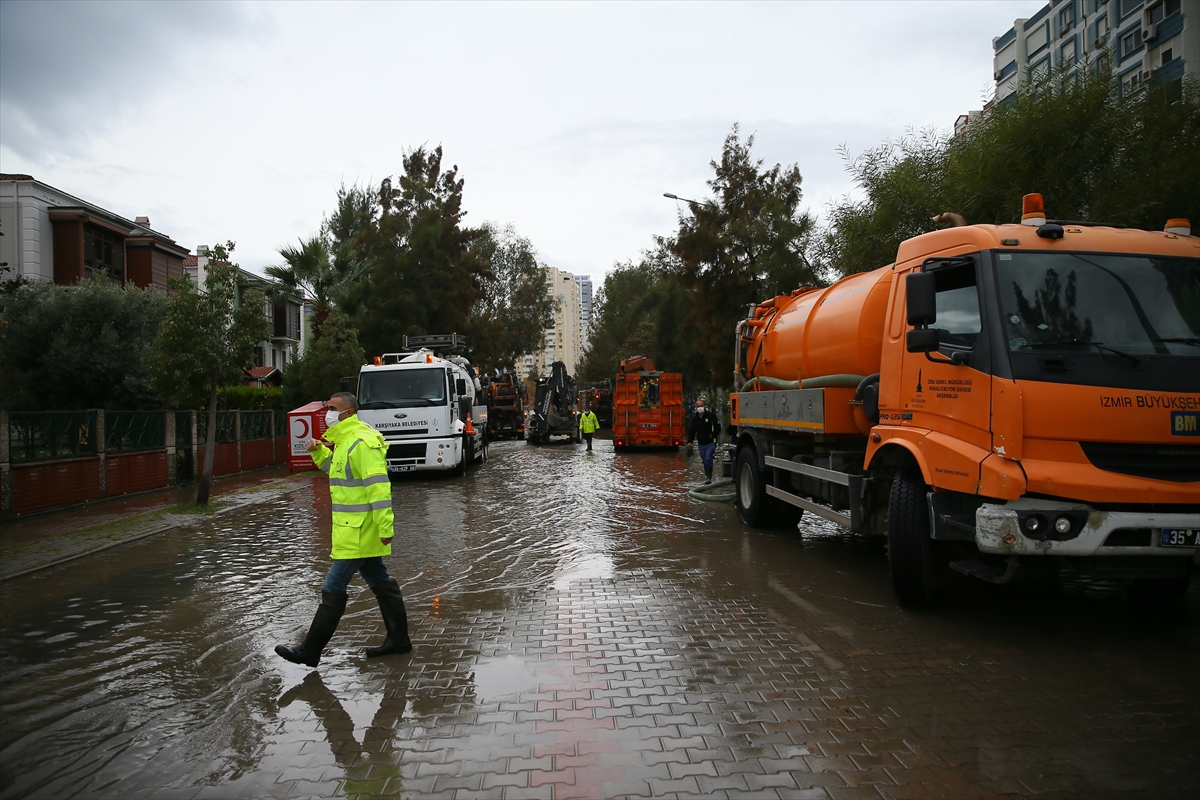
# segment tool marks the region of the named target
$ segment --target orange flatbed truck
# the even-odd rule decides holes
[[[1066,569],[1104,579],[1127,580],[1157,596],[1181,596],[1186,590],[1200,535],[1200,243],[1187,220],[1170,220],[1163,232],[1046,219],[1040,195],[1028,195],[1021,225],[966,225],[958,215],[942,215],[957,224],[902,242],[894,264],[845,278],[824,289],[804,289],[760,303],[736,329],[735,384],[731,407],[735,501],[743,520],[754,527],[798,519],[805,510],[864,534],[886,535],[892,587],[901,603],[921,604],[935,597],[945,567],[999,584],[1010,581],[1019,569]]]
[[[685,434],[685,411],[683,405],[683,389],[682,374],[658,372],[650,358],[640,355],[620,361],[613,392],[612,417],[613,447],[620,449],[639,447],[677,447],[683,442]]]

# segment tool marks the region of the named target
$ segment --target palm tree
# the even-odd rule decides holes
[[[349,287],[360,279],[365,271],[364,264],[351,258],[347,248],[335,246],[332,260],[329,245],[325,239],[318,235],[307,240],[299,239],[299,246],[286,245],[278,250],[286,265],[267,266],[264,271],[290,289],[304,292],[311,297],[315,306],[315,314],[312,329],[314,341],[320,338],[322,325],[328,316],[331,305],[341,305]]]

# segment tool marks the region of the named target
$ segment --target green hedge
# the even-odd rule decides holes
[[[218,410],[270,410],[283,411],[284,407],[281,388],[272,386],[265,387],[235,386],[218,388]]]

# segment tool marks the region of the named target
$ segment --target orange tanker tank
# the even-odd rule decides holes
[[[751,317],[740,324],[738,334],[740,348],[736,362],[738,385],[753,377],[767,377],[785,381],[796,381],[831,376],[864,377],[879,371],[885,318],[894,273],[890,265],[871,272],[852,275],[824,289],[798,289],[791,295],[779,296],[758,305]]]

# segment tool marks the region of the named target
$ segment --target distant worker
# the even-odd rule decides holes
[[[716,415],[708,411],[704,399],[700,398],[696,402],[694,415],[688,435],[686,451],[690,454],[692,450],[692,441],[696,440],[703,465],[706,479],[705,484],[712,483],[713,463],[717,440],[720,434],[721,427]]]
[[[322,651],[334,633],[346,607],[348,584],[356,572],[360,573],[377,598],[387,632],[385,642],[364,652],[369,657],[411,652],[406,613],[399,585],[388,573],[382,557],[390,554],[394,531],[394,518],[391,503],[391,485],[385,462],[386,445],[381,434],[357,417],[357,400],[353,394],[339,391],[328,402],[325,439],[334,445],[333,453],[316,439],[309,439],[305,445],[318,468],[327,473],[332,504],[332,563],[321,588],[321,601],[304,642],[299,645],[276,645],[275,652],[288,661],[313,667],[318,665]]]
[[[580,417],[579,427],[587,443],[586,452],[592,452],[592,441],[594,432],[599,429],[599,422],[597,417],[592,408],[591,403],[589,403],[584,412]]]

